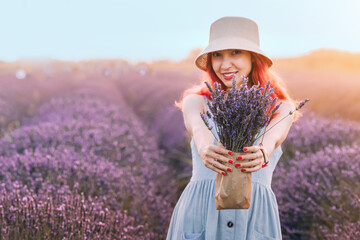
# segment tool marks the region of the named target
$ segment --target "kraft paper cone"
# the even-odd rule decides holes
[[[223,164],[232,169],[233,170],[225,175],[219,174],[216,175],[215,190],[215,201],[217,210],[224,209],[247,209],[250,207],[251,189],[251,173],[247,172],[242,172],[240,167],[235,167],[235,164],[242,161],[237,160],[237,157],[240,156],[240,153],[234,153],[231,155],[227,155],[228,158],[233,160],[234,164],[226,163]]]

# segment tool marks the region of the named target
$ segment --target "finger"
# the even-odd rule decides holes
[[[261,169],[263,167],[260,165],[256,165],[256,166],[248,168],[242,168],[242,171],[245,172],[255,172]]]
[[[253,160],[263,158],[262,152],[259,149],[259,151],[251,153],[241,155],[242,160]]]
[[[211,151],[208,151],[206,154],[207,157],[210,157],[218,160],[224,162],[229,162],[230,158],[225,157],[228,156],[232,155],[232,152],[225,149],[220,148],[216,146],[212,146],[211,149]]]
[[[205,164],[206,167],[216,172],[217,173],[224,175],[226,175],[227,170],[226,166],[225,166],[222,164],[214,160],[213,159],[211,163],[211,161],[207,161]]]
[[[231,159],[226,157],[226,154],[225,156],[223,155],[218,154],[214,152],[210,153],[209,153],[208,157],[210,157],[219,161],[228,163],[232,164],[233,163],[233,159],[232,161]]]
[[[238,161],[235,165],[235,167],[240,168],[251,168],[256,166],[260,166],[261,167],[263,163],[263,160],[261,159],[257,159],[252,161],[246,162],[242,162],[238,163]]]
[[[226,172],[224,173],[228,172],[230,172],[233,170],[227,166],[223,164],[218,161],[215,161],[213,165],[215,167],[220,170]]]
[[[255,152],[259,151],[260,147],[261,146],[251,146],[247,147],[247,146],[243,148],[243,151],[247,153],[250,152]]]

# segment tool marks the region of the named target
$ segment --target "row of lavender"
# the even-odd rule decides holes
[[[171,212],[171,203],[175,202],[176,194],[175,182],[171,180],[172,170],[165,161],[164,154],[159,150],[155,137],[146,130],[130,108],[125,105],[121,95],[109,81],[90,87],[79,86],[71,90],[57,92],[43,99],[31,116],[18,109],[30,107],[23,100],[22,105],[14,106],[11,97],[4,98],[5,91],[0,94],[4,112],[0,114],[3,118],[1,130],[0,149],[0,239],[162,239],[165,235]],[[17,127],[8,129],[14,121],[18,122]],[[31,94],[22,97],[27,98],[30,106]]]
[[[360,234],[360,190],[359,185],[360,175],[358,170],[360,166],[360,124],[356,122],[326,119],[311,113],[305,113],[292,127],[286,140],[282,147],[284,153],[275,171],[273,179],[273,188],[278,201],[284,239],[356,239]],[[188,180],[191,173],[191,158],[181,152],[189,153],[188,142],[182,134],[184,130],[180,111],[176,111],[172,104],[179,98],[181,91],[185,89],[193,76],[177,74],[159,74],[147,77],[130,77],[125,80],[131,87],[123,91],[124,96],[147,126],[161,133],[160,143],[173,158],[172,164],[176,164],[179,186],[178,196]],[[140,95],[135,94],[141,86],[146,86],[145,93]]]

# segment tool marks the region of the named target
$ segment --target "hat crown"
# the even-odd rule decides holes
[[[217,40],[223,38],[238,38],[245,39],[256,44],[260,47],[259,33],[257,24],[253,21],[247,18],[241,17],[224,17],[217,20],[211,24],[210,30],[209,43]]]

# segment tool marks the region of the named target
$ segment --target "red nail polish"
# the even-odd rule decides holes
[[[247,148],[243,148],[243,151],[247,151]]]
[[[228,169],[226,170],[231,172],[233,170],[230,168],[226,168]]]
[[[233,164],[233,160],[229,160],[229,163],[232,164]]]
[[[247,171],[245,169],[241,169],[242,173],[243,172]]]
[[[237,159],[240,160],[243,158],[240,156],[238,156]]]
[[[240,167],[242,165],[238,163],[234,166]]]
[[[225,175],[225,172],[221,172],[222,175]]]
[[[230,151],[227,153],[230,155],[232,155],[232,152]]]

